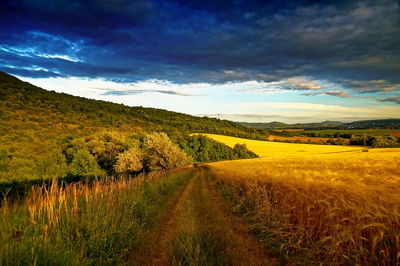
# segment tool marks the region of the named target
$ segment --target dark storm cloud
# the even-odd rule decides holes
[[[383,81],[389,84],[400,84],[400,8],[398,2],[392,0],[350,1],[287,1],[230,1],[226,0],[210,1],[112,0],[41,0],[33,1],[23,0],[9,1],[0,2],[0,68],[14,74],[32,77],[64,76],[97,77],[120,82],[129,82],[148,79],[161,79],[179,83],[197,82],[220,83],[235,81],[258,80],[268,82],[303,76],[335,82],[358,93],[369,92],[395,91],[399,90],[397,85],[387,87],[376,81]]]

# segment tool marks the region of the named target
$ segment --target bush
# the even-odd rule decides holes
[[[387,136],[367,136],[365,140],[367,146],[371,146],[375,148],[383,148],[398,147],[400,146],[398,141],[399,141],[396,137],[389,135],[385,135]],[[364,145],[364,137],[362,136],[352,136],[350,143],[352,145]]]
[[[122,152],[128,149],[129,145],[125,137],[118,132],[110,131],[103,131],[91,136],[86,137],[84,140],[85,141],[84,145],[87,149],[95,158],[100,167],[108,172],[109,175],[113,173],[114,166],[117,160],[117,156]]]
[[[327,144],[336,145],[344,145],[345,143],[344,139],[339,137],[338,139],[334,139],[332,138],[328,139]]]
[[[145,151],[145,166],[149,171],[164,169],[170,169],[183,166],[192,164],[193,160],[190,156],[181,150],[180,150],[178,146],[172,143],[168,136],[164,133],[154,132],[148,135],[147,135],[144,141]]]
[[[251,151],[247,149],[246,144],[236,144],[233,149],[236,159],[243,159],[254,158],[258,157],[256,154]]]
[[[215,161],[228,160],[249,158],[253,158],[258,157],[253,152],[249,151],[245,145],[237,144],[233,149],[225,144],[202,135],[186,136],[185,138],[178,139],[181,148],[186,152],[191,155],[196,162],[204,162]]]
[[[69,165],[69,173],[73,175],[74,176],[92,176],[103,175],[104,173],[99,167],[94,157],[86,150],[82,149],[77,149],[79,150],[73,150],[70,155],[71,155],[72,159],[70,164]]]
[[[144,154],[143,150],[137,147],[135,148],[131,148],[128,150],[118,155],[117,159],[117,163],[115,164],[114,168],[117,173],[132,173],[137,172],[143,169],[143,166]]]
[[[372,142],[372,147],[377,148],[385,148],[396,147],[400,146],[398,145],[396,137],[388,135],[389,136],[375,136],[373,141]]]

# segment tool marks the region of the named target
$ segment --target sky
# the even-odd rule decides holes
[[[0,5],[0,70],[45,89],[133,106],[154,107],[196,115],[215,117],[236,121],[259,122],[279,121],[288,123],[307,122],[319,122],[327,120],[349,121],[400,117],[400,2],[396,0],[363,0],[316,1],[308,0],[285,1],[235,0],[204,0],[200,1],[170,0],[1,0]]]

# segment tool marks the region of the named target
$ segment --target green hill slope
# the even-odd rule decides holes
[[[194,132],[214,133],[247,138],[262,138],[263,131],[246,127],[230,121],[204,117],[199,117],[159,109],[138,107],[130,107],[109,102],[93,100],[44,90],[0,71],[0,181],[21,180],[56,177],[65,171],[64,156],[62,152],[62,146],[67,140],[90,135],[106,130],[122,133],[132,139],[139,139],[146,133],[153,131],[164,131],[177,142],[185,135]]]

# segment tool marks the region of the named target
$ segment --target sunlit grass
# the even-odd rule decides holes
[[[104,180],[95,182],[91,184],[81,184],[77,183],[61,187],[55,183],[49,187],[39,187],[33,188],[30,194],[23,202],[16,204],[5,202],[0,210],[0,265],[100,265],[115,264],[123,261],[129,250],[136,247],[139,243],[143,231],[153,223],[164,203],[177,188],[187,181],[191,175],[184,172],[166,175],[162,178],[155,174],[145,177]]]

